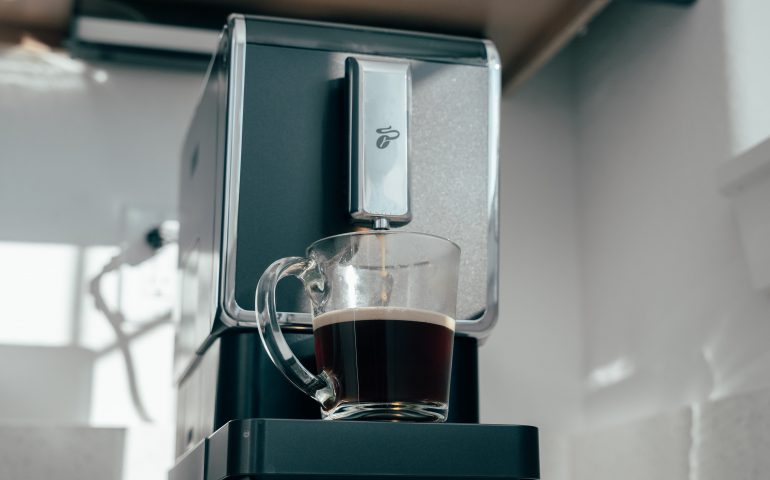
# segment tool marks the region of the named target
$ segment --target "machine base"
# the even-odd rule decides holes
[[[413,479],[539,479],[539,458],[538,431],[536,427],[515,425],[432,424],[345,421],[259,419],[233,420],[204,440],[179,460],[168,476],[170,480],[212,480],[248,478],[253,479],[371,479],[383,480],[396,478]]]

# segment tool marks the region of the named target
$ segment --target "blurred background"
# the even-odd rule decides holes
[[[173,242],[153,249],[145,240],[148,230],[176,217],[180,150],[220,28],[231,11],[357,23],[493,38],[503,58],[504,95],[501,107],[501,306],[497,327],[480,351],[482,421],[541,426],[541,459],[544,479],[680,479],[767,478],[770,467],[770,222],[770,3],[753,0],[646,1],[506,1],[276,2],[4,0],[0,6],[0,478],[162,479],[173,463],[175,415],[173,365],[177,251]]]

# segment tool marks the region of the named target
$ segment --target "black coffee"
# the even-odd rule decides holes
[[[324,370],[335,379],[339,387],[338,403],[346,402],[429,402],[446,403],[448,399],[455,320],[437,313],[403,308],[370,307],[366,308],[341,310],[320,315],[314,319],[314,330],[316,361],[319,371]]]

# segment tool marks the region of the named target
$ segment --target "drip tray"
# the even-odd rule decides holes
[[[247,478],[260,479],[389,479],[397,478],[414,479],[539,479],[539,460],[538,431],[536,427],[515,425],[383,423],[377,422],[265,419],[247,419],[230,421],[179,459],[169,476],[170,480],[213,480]]]

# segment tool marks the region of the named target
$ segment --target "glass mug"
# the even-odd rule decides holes
[[[290,382],[320,403],[323,419],[445,421],[447,413],[454,334],[460,248],[446,239],[426,234],[387,231],[342,234],[318,240],[308,248],[306,257],[289,257],[276,261],[265,270],[257,285],[255,308],[261,341],[272,361]],[[275,288],[279,281],[288,276],[296,276],[311,300],[317,376],[307,370],[293,353],[282,335],[276,312]]]

